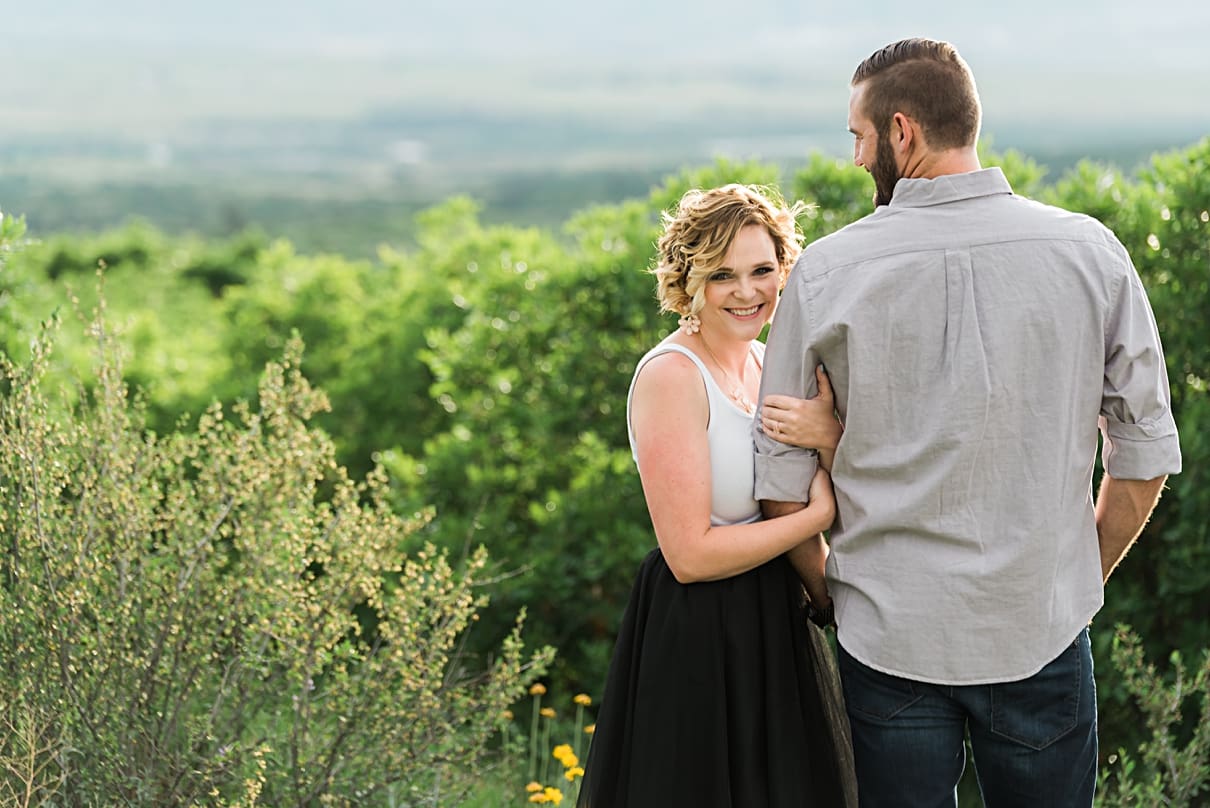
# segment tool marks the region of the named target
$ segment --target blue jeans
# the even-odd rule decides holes
[[[978,782],[987,808],[1078,808],[1092,805],[1097,767],[1097,713],[1089,635],[1086,627],[1066,650],[1034,676],[1021,681],[988,685],[940,686],[892,676],[870,669],[839,648],[839,665],[851,727],[861,808],[951,808],[957,804],[957,788],[965,763],[964,738],[969,735]]]

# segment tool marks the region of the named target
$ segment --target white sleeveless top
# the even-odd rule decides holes
[[[629,439],[636,465],[638,461],[633,425],[631,421],[631,405],[638,374],[648,361],[659,355],[670,352],[680,353],[690,358],[698,368],[703,378],[709,406],[707,434],[710,456],[712,495],[711,504],[711,524],[715,526],[752,522],[761,518],[760,505],[754,498],[754,466],[752,437],[753,415],[744,411],[722,390],[701,359],[689,349],[676,343],[662,342],[642,357],[638,363],[631,383],[627,401],[627,422]],[[753,352],[759,365],[763,363],[765,344],[753,341]]]

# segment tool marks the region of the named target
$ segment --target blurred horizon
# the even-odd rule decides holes
[[[64,0],[51,10],[25,5],[1,11],[8,32],[0,63],[0,209],[27,214],[34,232],[89,230],[116,225],[129,214],[174,231],[232,232],[248,224],[305,239],[314,216],[369,217],[352,239],[406,240],[407,220],[416,210],[462,192],[482,199],[492,220],[548,224],[574,207],[640,194],[662,175],[722,157],[794,164],[816,151],[845,160],[851,147],[845,124],[849,75],[872,50],[903,36],[926,35],[953,41],[974,70],[984,104],[984,136],[996,150],[1015,149],[1051,168],[1052,177],[1084,157],[1131,169],[1152,152],[1187,145],[1210,133],[1209,4],[1180,0],[1157,11],[1128,2],[1048,4],[1027,0],[996,16],[979,7],[926,0],[910,9],[880,0],[859,5],[755,0],[738,9],[719,0],[701,0],[689,16],[678,4],[624,0],[584,10],[545,0],[502,5],[483,0],[449,4],[350,0],[340,3],[217,0],[166,7],[148,0],[113,0],[101,7],[83,0]]]

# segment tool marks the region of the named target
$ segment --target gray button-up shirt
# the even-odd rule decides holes
[[[891,674],[943,685],[1017,681],[1035,673],[1065,649],[1103,604],[1103,590],[1091,485],[1100,425],[1104,466],[1117,479],[1149,479],[1180,471],[1180,455],[1160,341],[1150,305],[1128,255],[1113,234],[1094,219],[1016,197],[998,167],[964,174],[898,181],[891,204],[806,248],[790,276],[769,334],[761,394],[815,395],[814,366],[822,361],[830,375],[844,428],[832,472],[838,507],[827,570],[843,647],[863,664]],[[817,463],[815,453],[777,443],[755,427],[757,499],[803,502]]]

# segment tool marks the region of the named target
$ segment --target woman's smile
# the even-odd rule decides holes
[[[737,318],[746,320],[758,316],[766,304],[760,304],[744,308],[725,308],[724,310]]]

